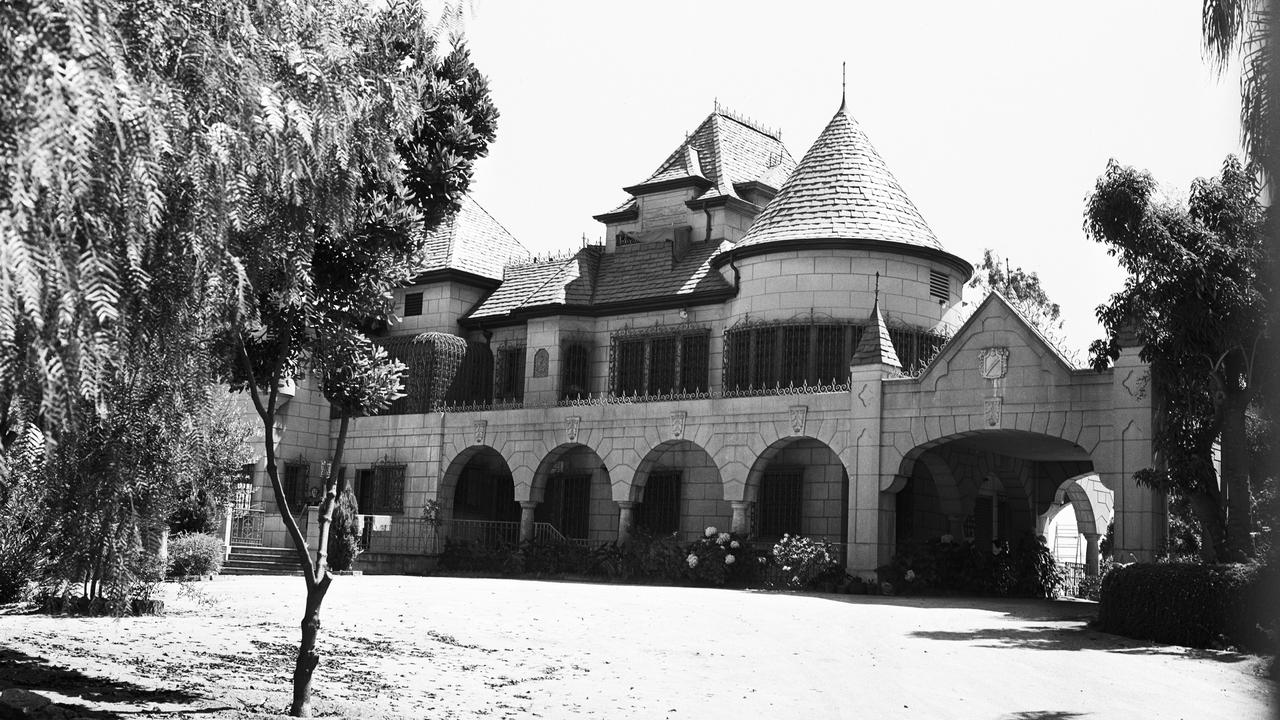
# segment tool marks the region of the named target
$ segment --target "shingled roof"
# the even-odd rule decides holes
[[[735,291],[719,273],[711,270],[710,261],[718,246],[708,243],[693,243],[683,257],[674,262],[670,243],[649,243],[626,247],[615,253],[607,253],[599,246],[586,247],[566,258],[510,266],[500,287],[467,316],[468,321],[492,321],[515,316],[534,314],[592,314],[629,308],[635,309],[650,304],[675,306],[701,300],[724,300]]]
[[[527,260],[530,254],[526,248],[471,197],[464,194],[459,210],[427,235],[425,240],[427,261],[422,274],[448,270],[460,271],[494,280],[503,280],[503,268],[511,262]]]
[[[624,189],[634,196],[645,192],[647,188],[685,181],[703,187],[698,199],[710,199],[721,196],[738,197],[735,185],[754,182],[776,190],[795,167],[795,161],[783,144],[778,134],[717,106],[715,110],[669,155],[646,180]],[[627,211],[632,200],[628,200],[617,208],[596,217],[603,220]]]
[[[874,148],[858,123],[848,115],[843,104],[772,200],[757,217],[743,238],[735,245],[726,248],[726,252],[786,241],[821,240],[881,241],[945,252],[935,235]]]

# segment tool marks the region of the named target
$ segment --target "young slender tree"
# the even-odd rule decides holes
[[[382,10],[370,10],[362,2],[331,0],[311,14],[263,19],[262,29],[300,23],[299,44],[288,51],[316,67],[283,83],[261,88],[253,118],[228,133],[234,147],[267,149],[267,157],[233,167],[228,187],[235,188],[236,207],[229,245],[231,263],[246,293],[229,303],[226,373],[234,386],[247,391],[263,424],[267,472],[278,510],[297,553],[307,589],[301,641],[294,671],[293,716],[310,716],[321,606],[333,579],[328,563],[329,528],[338,492],[337,481],[350,419],[382,410],[400,395],[403,368],[368,338],[368,331],[391,318],[390,291],[416,274],[423,262],[423,233],[456,211],[470,178],[472,161],[486,152],[497,118],[483,79],[460,44],[441,56],[417,5],[394,3]],[[309,372],[341,420],[319,513],[318,546],[310,548],[287,506],[275,450],[280,386]]]
[[[1133,335],[1141,346],[1140,357],[1152,365],[1151,386],[1158,404],[1156,435],[1158,466],[1137,474],[1138,482],[1187,494],[1217,559],[1238,560],[1253,556],[1247,412],[1256,395],[1267,359],[1259,347],[1267,332],[1264,218],[1255,177],[1235,158],[1229,156],[1217,178],[1195,180],[1186,206],[1161,203],[1156,196],[1156,182],[1149,174],[1111,161],[1088,201],[1084,229],[1130,272],[1124,287],[1097,310],[1108,337],[1091,345],[1092,364],[1102,369],[1119,356],[1122,336]],[[1221,443],[1221,489],[1210,454],[1215,439]]]

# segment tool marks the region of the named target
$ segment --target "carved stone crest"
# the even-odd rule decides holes
[[[1008,347],[989,347],[979,352],[979,369],[983,379],[994,380],[1002,378],[1007,374],[1009,351]]]
[[[804,434],[807,417],[807,406],[801,405],[798,405],[789,407],[791,429],[794,435],[802,435]]]
[[[535,352],[533,364],[533,377],[538,378],[548,377],[549,359],[549,352],[544,348],[540,348]]]
[[[579,416],[565,417],[565,424],[567,441],[572,443],[577,441],[579,433],[581,417]]]
[[[487,431],[487,420],[478,420],[473,423],[474,439],[474,443],[478,445],[484,445]]]
[[[983,409],[984,421],[987,427],[998,428],[1001,423],[1002,398],[998,397],[984,399],[983,404]]]
[[[671,422],[671,434],[674,439],[678,439],[682,438],[685,428],[687,413],[683,411],[671,412],[670,418]]]

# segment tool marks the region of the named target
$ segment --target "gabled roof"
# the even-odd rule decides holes
[[[858,345],[851,359],[851,365],[881,364],[899,368],[902,366],[893,344],[884,318],[879,308],[877,298],[873,304],[869,327],[864,330]]]
[[[734,294],[734,288],[709,266],[718,246],[708,243],[693,243],[681,259],[673,262],[671,244],[664,242],[627,246],[615,253],[605,253],[601,247],[594,246],[581,249],[571,257],[508,267],[506,277],[498,289],[468,314],[465,321],[494,321],[528,315],[617,313],[649,306],[675,306],[702,301],[723,301]]]
[[[451,270],[463,272],[493,280],[502,280],[504,266],[511,262],[527,260],[530,254],[526,248],[471,197],[463,194],[460,209],[427,235],[425,239],[427,260],[421,274]]]
[[[777,243],[820,241],[826,243],[844,241],[861,246],[871,243],[891,243],[899,247],[920,248],[930,254],[946,253],[941,244],[855,120],[849,117],[843,104],[796,167],[777,194],[757,217],[743,238],[731,248],[735,255],[742,255],[742,250]],[[970,267],[962,260],[952,257],[962,267]]]
[[[796,163],[777,134],[718,107],[642,182],[624,189],[633,196],[666,187],[690,185],[700,189],[699,199],[710,199],[723,196],[738,198],[735,185],[755,182],[777,191]],[[607,222],[628,208],[629,200],[616,209],[595,217]]]
[[[991,290],[970,316],[957,330],[950,339],[928,364],[918,377],[922,380],[930,376],[938,365],[945,361],[949,361],[965,338],[981,319],[988,315],[992,306],[998,304],[1004,306],[1009,312],[1060,364],[1066,371],[1077,372],[1082,371],[1052,342],[1047,339],[1023,313],[998,290]]]

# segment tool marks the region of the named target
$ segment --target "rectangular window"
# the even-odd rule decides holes
[[[590,352],[586,345],[579,343],[570,343],[562,347],[561,364],[562,369],[561,382],[561,399],[577,399],[590,394]]]
[[[255,464],[244,464],[236,478],[236,482],[234,487],[233,504],[234,509],[241,515],[251,508],[254,486]]]
[[[758,536],[766,538],[777,538],[784,534],[800,534],[802,511],[803,472],[800,468],[790,470],[771,470],[765,473],[760,490],[760,498],[757,506],[758,516]]]
[[[810,333],[810,326],[782,327],[782,338],[781,359],[779,379],[783,387],[793,386],[798,387],[806,384],[808,377]]]
[[[663,535],[678,532],[680,520],[681,472],[670,470],[662,471],[657,470],[650,472],[644,488],[643,501],[638,508],[636,526],[656,535]]]
[[[519,402],[523,400],[526,348],[522,346],[501,348],[498,354],[497,373],[495,380],[495,399]]]
[[[667,337],[655,338],[650,341],[650,353],[648,394],[653,395],[670,394],[674,392],[676,384],[678,337]]]
[[[776,360],[777,342],[777,328],[761,328],[754,332],[754,344],[752,356],[753,381],[751,385],[756,388],[776,388],[779,377]]]
[[[297,512],[306,505],[307,497],[307,484],[309,465],[305,463],[286,463],[283,484],[284,493],[291,512]]]
[[[747,330],[725,332],[725,372],[724,385],[726,390],[746,390],[750,385],[750,348],[751,332]]]
[[[412,293],[406,293],[404,300],[405,304],[404,309],[404,317],[415,316],[421,316],[423,309],[423,292],[414,292]]]
[[[826,385],[842,383],[848,379],[849,365],[852,351],[846,352],[844,345],[845,329],[837,325],[821,325],[816,327],[815,338],[815,380],[817,384]]]
[[[406,466],[402,465],[380,465],[370,469],[360,470],[357,474],[357,484],[356,491],[358,508],[361,514],[394,514],[403,512],[403,503]]]
[[[644,394],[645,390],[644,386],[645,344],[643,340],[618,341],[616,348],[616,381],[615,394],[620,396]]]
[[[943,301],[949,300],[950,296],[950,282],[949,278],[945,273],[934,270],[930,270],[930,295],[934,298]]]
[[[702,333],[694,335],[686,335],[681,338],[681,359],[680,363],[681,391],[685,393],[704,392],[709,388],[708,376],[709,370],[709,333]]]

